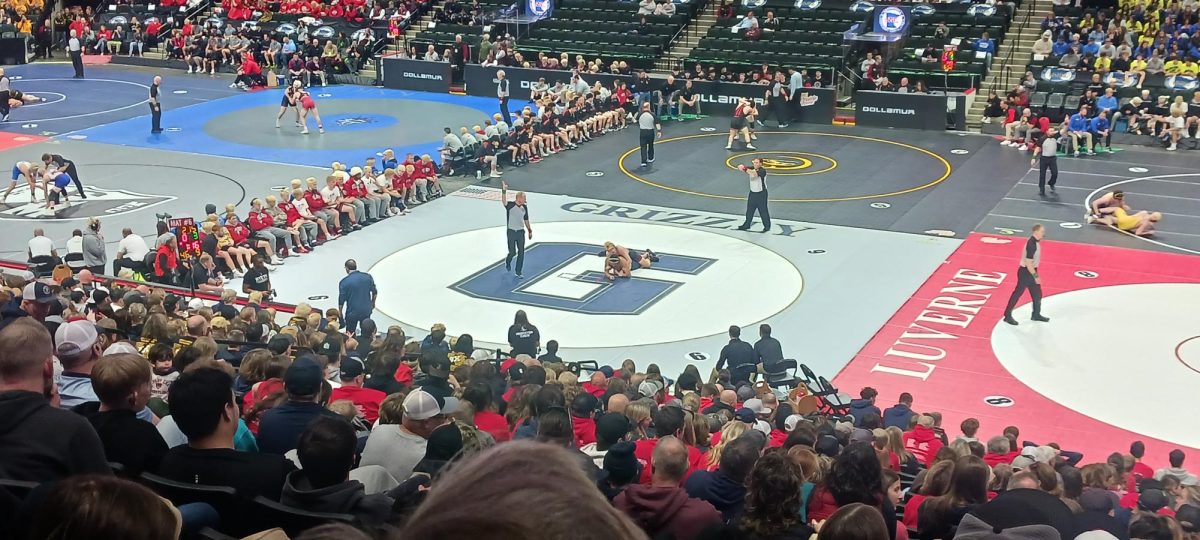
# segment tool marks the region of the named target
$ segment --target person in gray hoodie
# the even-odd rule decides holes
[[[107,263],[107,259],[105,242],[103,237],[100,233],[100,220],[94,217],[88,219],[86,228],[83,234],[83,246],[84,266],[94,274],[99,275],[103,274]]]
[[[279,501],[286,505],[312,512],[348,514],[355,517],[356,524],[368,530],[381,528],[389,520],[394,501],[390,494],[366,494],[364,484],[348,478],[353,465],[357,440],[353,426],[345,419],[332,417],[321,417],[310,423],[301,436],[297,453],[302,468],[288,474]]]

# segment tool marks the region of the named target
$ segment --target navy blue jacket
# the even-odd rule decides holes
[[[850,402],[849,414],[855,418],[854,427],[861,427],[863,417],[868,413],[872,413],[882,416],[880,409],[870,400],[860,399],[855,399]]]
[[[889,408],[884,411],[882,416],[883,422],[885,428],[894,426],[904,431],[908,431],[910,428],[911,417],[916,415],[908,405],[901,403]]]
[[[344,307],[343,314],[348,317],[354,315],[369,316],[373,310],[374,306],[372,299],[378,292],[372,277],[366,273],[355,270],[351,272],[339,282],[338,308]]]
[[[695,472],[684,482],[684,487],[689,496],[709,502],[721,513],[724,521],[729,522],[738,517],[742,512],[746,492],[746,488],[743,482],[736,481],[718,469],[712,472],[700,470]]]
[[[261,418],[257,440],[260,452],[282,455],[293,449],[297,448],[300,437],[309,424],[321,416],[342,418],[337,414],[314,402],[289,401],[265,412]]]

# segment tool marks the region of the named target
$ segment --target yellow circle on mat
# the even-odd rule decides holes
[[[725,161],[726,166],[732,169],[737,169],[738,164],[733,161],[743,158],[757,157],[763,160],[764,167],[774,175],[791,176],[811,175],[827,172],[837,168],[838,162],[829,156],[807,152],[781,151],[753,151],[733,155]],[[814,165],[814,159],[824,161],[829,164],[825,168],[814,170],[808,170]]]
[[[771,202],[793,202],[797,203],[816,202],[838,202],[884,198],[906,194],[930,188],[946,180],[953,170],[949,162],[937,154],[922,148],[902,143],[871,137],[832,133],[806,132],[761,132],[757,135],[799,135],[831,137],[860,140],[892,145],[922,153],[942,163],[943,171],[937,178],[915,187],[885,193],[847,197],[770,199]],[[638,175],[625,167],[624,160],[632,154],[638,152],[640,148],[633,148],[618,157],[618,167],[621,172],[630,178],[647,185],[669,191],[710,198],[743,201],[745,196],[720,195],[695,191],[658,183]],[[698,138],[713,137],[725,137],[725,133],[707,133],[663,139],[655,143],[660,144]]]

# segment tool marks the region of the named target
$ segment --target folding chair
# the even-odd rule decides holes
[[[258,495],[253,500],[253,512],[258,523],[258,531],[276,527],[282,528],[289,536],[294,538],[307,530],[317,526],[332,523],[340,523],[353,524],[354,516],[346,514],[311,512],[291,507]]]

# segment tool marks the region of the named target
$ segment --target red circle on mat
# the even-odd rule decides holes
[[[1200,365],[1200,356],[1194,358],[1193,357],[1190,363],[1189,360],[1184,358],[1183,351],[1186,344],[1193,343],[1192,347],[1200,349],[1200,336],[1194,336],[1180,342],[1175,349],[1175,353],[1177,358],[1181,364],[1195,372],[1200,373],[1200,368],[1192,364],[1191,362],[1195,362]]]

